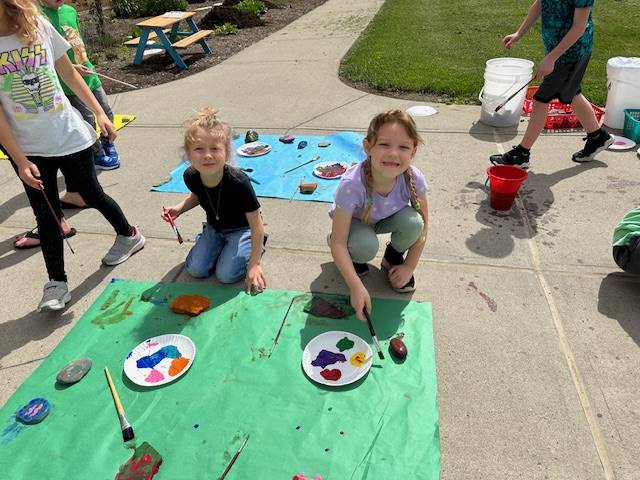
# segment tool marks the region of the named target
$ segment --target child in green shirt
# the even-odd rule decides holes
[[[618,266],[623,270],[629,273],[640,274],[640,207],[639,207],[627,213],[616,227],[613,236],[613,257]]]

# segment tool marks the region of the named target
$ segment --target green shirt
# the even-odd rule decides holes
[[[615,228],[613,236],[613,246],[626,246],[636,237],[640,237],[640,206],[625,215],[619,224]]]
[[[85,45],[80,33],[77,11],[69,5],[64,4],[57,9],[52,9],[48,7],[42,6],[42,10],[53,26],[69,43],[72,47],[66,52],[72,63],[77,64],[81,64],[94,71],[94,67],[89,60],[86,52]],[[101,86],[101,82],[99,78],[96,74],[90,74],[82,77],[91,91],[95,90]],[[67,96],[75,95],[71,89],[60,80],[64,91]]]
[[[542,37],[545,48],[547,54],[556,47],[571,28],[573,24],[573,19],[576,8],[585,8],[593,6],[594,0],[541,0],[541,29]],[[590,12],[585,30],[581,37],[558,59],[558,63],[563,64],[574,63],[586,56],[591,54],[593,43],[593,26],[592,17]]]

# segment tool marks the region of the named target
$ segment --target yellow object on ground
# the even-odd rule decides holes
[[[113,123],[116,130],[120,130],[132,122],[136,119],[136,115],[129,115],[115,114],[114,117]],[[4,152],[0,148],[0,160],[7,160],[8,158]],[[97,129],[97,133],[99,134],[99,129]]]

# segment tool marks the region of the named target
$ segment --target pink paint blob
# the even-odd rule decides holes
[[[151,383],[156,383],[163,380],[165,378],[163,374],[159,371],[155,369],[151,369],[151,371],[149,375],[145,379],[146,382]]]

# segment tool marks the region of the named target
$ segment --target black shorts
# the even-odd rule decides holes
[[[556,62],[554,70],[544,78],[542,83],[532,98],[542,103],[549,103],[552,99],[557,98],[561,103],[566,104],[572,103],[574,97],[581,93],[581,82],[587,68],[590,59],[590,54],[574,63],[562,64]]]

